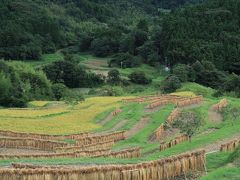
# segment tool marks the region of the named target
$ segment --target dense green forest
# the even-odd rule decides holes
[[[31,67],[19,68],[19,65],[1,62],[0,76],[0,83],[11,89],[10,87],[20,87],[11,98],[6,93],[13,92],[2,88],[1,98],[9,98],[5,101],[10,106],[14,106],[13,99],[20,99],[20,102],[43,97],[54,98],[52,85],[61,83],[68,88],[91,87],[96,87],[109,82],[113,77],[105,77],[87,71],[71,58],[71,54],[85,52],[100,57],[106,57],[110,59],[108,63],[109,67],[133,68],[145,64],[158,68],[168,66],[172,72],[163,82],[161,89],[170,92],[177,88],[176,84],[188,81],[195,82],[218,89],[216,96],[229,92],[236,96],[240,96],[240,35],[240,1],[236,0],[137,0],[70,0],[3,0],[0,5],[0,59],[9,60],[40,61],[42,55],[50,53],[59,52],[65,55],[65,60],[60,61],[35,69]],[[130,83],[143,84],[152,83],[150,79],[140,72],[134,72],[129,78]],[[128,81],[115,77],[120,80],[114,85],[125,86],[129,85]],[[32,89],[27,92],[26,88]]]
[[[0,57],[7,59],[15,59],[26,60],[39,59],[41,54],[53,52],[60,49],[72,46],[73,51],[90,51],[99,56],[106,56],[131,47],[125,47],[127,43],[133,39],[136,35],[136,45],[141,46],[147,37],[146,32],[141,29],[134,26],[142,19],[149,22],[149,25],[153,23],[154,19],[159,14],[158,7],[176,7],[188,1],[185,0],[181,1],[174,0],[168,1],[151,1],[147,0],[134,1],[120,0],[116,1],[108,0],[86,0],[80,1],[74,0],[70,1],[58,0],[46,0],[42,1],[38,0],[4,0],[0,5]]]

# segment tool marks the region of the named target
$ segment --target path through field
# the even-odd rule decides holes
[[[143,128],[144,128],[147,123],[148,123],[150,118],[148,117],[142,117],[144,118],[140,118],[142,119],[136,123],[129,131],[127,131],[126,135],[128,138],[134,135]]]
[[[240,139],[240,133],[233,135],[232,137],[220,140],[214,143],[208,145],[203,148],[205,149],[207,153],[210,153],[215,152],[220,150],[221,143],[222,144],[223,144],[235,139]],[[215,111],[213,107],[210,107],[208,111],[208,117],[209,121],[215,124],[219,124],[223,121],[223,117],[222,114],[216,111]],[[213,131],[215,131],[215,129],[210,130]]]
[[[226,143],[235,139],[240,139],[240,133],[236,134],[229,138],[224,139],[217,141],[214,143],[207,145],[204,147],[202,148],[206,150],[206,153],[210,153],[219,151],[221,146],[221,144],[222,144]]]
[[[111,121],[113,117],[112,113],[111,113],[101,121],[99,122],[102,126],[103,125]]]
[[[209,121],[216,124],[220,124],[222,122],[223,118],[221,114],[221,113],[218,112],[213,109],[213,107],[210,107],[208,111],[208,115]]]
[[[127,120],[122,120],[119,122],[110,129],[102,132],[103,133],[107,133],[116,131],[120,131],[118,130],[123,127],[127,122]]]

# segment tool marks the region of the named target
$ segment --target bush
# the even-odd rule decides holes
[[[111,84],[115,84],[115,85],[119,84],[119,83],[121,79],[120,78],[120,74],[118,70],[116,69],[112,69],[114,70],[110,70],[108,73],[108,82]]]
[[[69,90],[66,92],[66,96],[62,99],[67,103],[73,105],[75,105],[82,101],[86,100],[85,99],[82,93],[76,90],[67,89]]]
[[[240,95],[240,76],[239,76],[235,74],[233,74],[229,75],[226,79],[226,80],[223,84],[223,89],[228,92],[235,92],[235,97],[239,97]]]
[[[81,66],[70,57],[66,58],[66,56],[65,55],[65,60],[59,61],[57,61],[45,66],[44,70],[48,78],[54,83],[64,83],[67,87],[72,88],[94,87],[103,84],[105,80],[105,77],[93,73],[89,73]]]
[[[52,90],[54,98],[59,101],[60,100],[64,97],[66,96],[68,88],[67,90],[67,88],[64,84],[60,83],[56,83],[58,84],[53,84],[52,86]]]
[[[189,80],[188,79],[189,69],[187,65],[183,64],[178,64],[174,66],[173,69],[173,75],[177,76],[181,82],[185,82]]]
[[[152,80],[150,78],[146,77],[145,73],[143,72],[137,71],[132,73],[128,76],[130,80],[130,81],[137,84],[147,84],[151,83]]]
[[[101,90],[100,95],[105,96],[120,96],[124,94],[124,92],[122,88],[123,87],[117,86],[107,86],[102,89]]]
[[[126,68],[130,68],[138,66],[141,64],[141,58],[137,56],[134,56],[128,53],[119,53],[115,55],[109,62],[109,67],[111,67],[113,65],[117,65],[119,67]]]
[[[51,98],[52,94],[51,88],[51,84],[42,71],[38,71],[34,69],[30,66],[24,63],[20,62],[12,62],[10,63],[0,62],[0,105],[10,107],[25,107],[27,102],[27,101],[40,99],[47,98]]]
[[[163,92],[164,93],[170,93],[174,92],[178,89],[181,88],[181,83],[178,77],[174,76],[175,75],[171,75],[169,76],[162,82],[161,89]]]

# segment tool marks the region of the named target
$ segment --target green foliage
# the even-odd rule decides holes
[[[182,87],[179,89],[177,89],[177,92],[186,91],[190,91],[196,94],[197,95],[201,95],[205,97],[211,97],[214,92],[215,91],[211,88],[206,87],[198,84],[197,83],[193,83],[187,82],[189,83],[182,83]]]
[[[170,93],[174,92],[178,89],[181,88],[181,83],[178,77],[174,76],[175,75],[171,75],[167,77],[166,77],[162,83],[160,89],[161,87],[161,91],[165,93]]]
[[[118,67],[125,68],[130,68],[135,67],[140,65],[141,61],[141,59],[139,57],[131,55],[132,54],[126,53],[117,53],[119,54],[115,54],[111,60],[109,61],[109,65],[110,67],[114,65],[117,65]]]
[[[4,106],[14,107],[15,106],[21,107],[25,106],[27,101],[30,100],[37,99],[48,98],[52,96],[51,85],[49,81],[46,77],[44,73],[41,71],[34,70],[31,66],[27,66],[25,63],[15,62],[10,63],[0,62],[0,81],[1,87],[0,89],[1,93],[0,100],[1,98],[0,104]]]
[[[67,103],[73,106],[78,104],[80,102],[84,101],[85,99],[82,93],[76,90],[67,89],[66,93],[64,94],[66,95],[61,98]]]
[[[123,87],[117,86],[106,86],[102,88],[98,94],[102,96],[120,96],[124,94],[124,92],[122,88]]]
[[[240,97],[240,76],[239,76],[235,74],[231,74],[231,76],[230,74],[226,80],[223,85],[223,89],[228,92],[236,92],[236,96],[239,97]]]
[[[64,84],[60,83],[56,83],[58,84],[53,84],[52,87],[53,96],[54,96],[56,100],[60,100],[61,98],[65,97],[67,92],[67,88]]]
[[[5,74],[1,73],[0,76],[0,96],[1,96],[0,98],[0,102],[9,95],[9,91],[12,87],[11,81],[7,76],[6,78]]]
[[[140,71],[137,71],[133,72],[128,76],[131,82],[138,84],[147,84],[151,83],[152,80],[150,78],[146,77],[145,73]]]
[[[192,137],[195,133],[196,133],[201,124],[201,120],[195,113],[191,112],[182,112],[180,116],[180,117],[176,118],[178,119],[174,121],[173,126],[174,127],[176,127],[180,129],[182,133],[188,134],[190,142]]]
[[[49,79],[54,83],[64,83],[67,87],[71,88],[86,87],[93,87],[102,84],[104,81],[103,77],[97,75],[93,73],[87,73],[85,69],[76,62],[74,61],[70,58],[71,59],[66,59],[61,61],[57,61],[45,66],[43,69]]]
[[[223,0],[210,0],[198,5],[188,7],[174,11],[164,19],[163,26],[163,31],[161,35],[163,44],[162,47],[164,54],[168,57],[168,61],[172,64],[180,63],[191,64],[197,61],[208,61],[213,63],[218,69],[235,72],[236,68],[239,63],[239,40],[240,26],[235,22],[238,22],[240,17],[239,12],[240,2],[237,0],[221,1]],[[207,73],[210,77],[213,74]]]
[[[240,159],[240,146],[238,146],[236,150],[233,150],[235,151],[231,153],[227,160],[228,163],[231,163],[237,160],[239,161]]]
[[[189,72],[188,74],[189,71],[188,66],[183,64],[178,64],[174,66],[173,69],[173,75],[177,76],[181,82],[185,82],[188,81],[188,76]]]
[[[111,69],[108,73],[108,82],[111,84],[115,84],[115,85],[119,84],[119,83],[121,79],[120,78],[120,74],[118,70],[114,69],[112,71]]]

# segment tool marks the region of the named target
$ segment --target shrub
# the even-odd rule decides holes
[[[85,99],[82,93],[76,90],[67,89],[69,90],[67,91],[65,97],[62,99],[67,103],[73,105],[75,105],[82,101],[85,101]]]
[[[130,68],[134,67],[139,66],[141,62],[141,58],[137,56],[134,56],[128,53],[119,53],[115,55],[114,56],[109,62],[109,67],[113,66],[111,65],[116,65],[123,68]]]
[[[175,75],[171,75],[169,76],[162,82],[161,89],[163,92],[164,93],[170,93],[174,92],[178,89],[181,88],[181,83],[178,77],[174,76]]]
[[[144,72],[136,71],[132,73],[128,76],[131,82],[138,84],[147,84],[151,83],[152,80],[150,78],[146,77],[145,73]]]
[[[52,86],[52,90],[54,98],[59,101],[61,99],[66,96],[67,92],[67,88],[64,84],[60,83],[56,83],[58,84],[53,84]]]
[[[112,69],[114,70],[110,70],[108,73],[108,82],[112,84],[118,84],[120,81],[120,74],[118,70],[116,69]]]
[[[117,86],[107,86],[102,89],[101,90],[100,95],[105,96],[120,96],[124,94],[124,92],[122,88],[123,87]]]
[[[174,66],[173,69],[173,75],[177,76],[181,82],[185,82],[189,80],[188,79],[189,69],[187,65],[182,64],[178,64]]]

